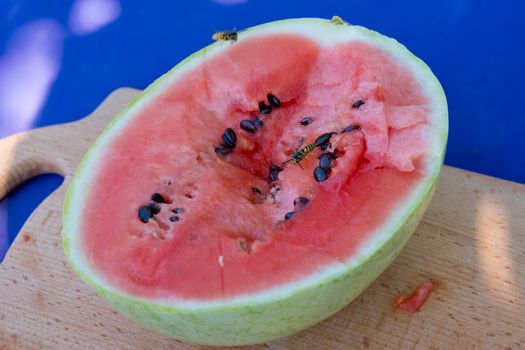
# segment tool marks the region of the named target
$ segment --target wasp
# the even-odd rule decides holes
[[[307,157],[309,153],[310,153],[315,149],[316,145],[315,143],[310,143],[298,150],[293,154],[291,159],[286,162],[290,161],[292,164],[301,166],[300,162]]]
[[[290,159],[284,162],[283,165],[289,162],[295,165],[299,165],[302,169],[300,162],[306,158],[316,147],[322,147],[328,143],[332,135],[337,134],[336,132],[330,132],[321,135],[312,143],[306,145],[295,152]]]
[[[337,16],[333,16],[331,19],[331,22],[337,25],[341,25],[346,23],[341,17]]]
[[[217,32],[213,34],[212,39],[216,41],[229,41],[233,42],[237,41],[238,34],[236,33],[238,32],[233,31],[227,32],[229,31],[226,31],[222,32]]]

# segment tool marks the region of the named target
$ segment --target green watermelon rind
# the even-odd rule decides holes
[[[341,264],[295,283],[254,294],[231,299],[206,302],[149,300],[124,294],[102,281],[98,275],[89,272],[89,268],[71,242],[76,234],[75,221],[71,219],[72,197],[86,188],[80,179],[74,178],[65,197],[63,217],[64,223],[62,242],[65,253],[71,265],[78,275],[100,295],[124,315],[147,327],[189,342],[214,345],[239,345],[265,342],[300,331],[330,316],[345,306],[370,285],[391,263],[408,240],[420,221],[433,195],[444,158],[448,129],[448,115],[445,96],[440,84],[426,64],[393,39],[359,26],[337,25],[327,20],[315,19],[293,19],[269,23],[248,29],[239,34],[239,39],[270,30],[279,31],[279,27],[298,27],[302,30],[315,30],[317,26],[328,27],[335,31],[355,31],[360,37],[384,49],[400,59],[402,63],[410,65],[424,81],[427,95],[433,97],[436,137],[434,141],[435,157],[429,161],[429,175],[405,201],[411,204],[400,209],[400,213],[392,216],[378,232],[373,235],[376,239],[371,242],[345,264]],[[77,167],[76,174],[84,174],[102,147],[118,129],[117,125],[141,102],[152,96],[186,67],[197,58],[218,52],[229,43],[217,42],[191,55],[153,83],[133,100],[106,128]]]

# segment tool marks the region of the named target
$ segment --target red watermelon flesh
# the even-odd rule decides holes
[[[186,72],[157,96],[143,105],[100,157],[96,174],[91,183],[82,218],[82,246],[89,262],[110,284],[133,295],[166,299],[216,300],[254,293],[302,279],[335,263],[348,261],[425,174],[425,162],[429,149],[427,134],[428,101],[420,85],[410,72],[382,50],[361,41],[343,43],[327,48],[301,35],[273,34],[234,43],[228,49]],[[295,151],[325,132],[338,132],[331,139],[332,150],[339,153],[328,179],[320,184],[312,175],[322,151],[318,147],[298,165],[287,162]],[[268,92],[280,98],[281,106],[261,118],[265,125],[252,135],[239,128],[240,120],[258,115],[258,103],[266,100]],[[137,210],[149,202],[151,193],[161,193],[168,203],[160,204],[161,212],[146,224],[137,219]],[[229,127],[237,133],[237,147],[227,156],[218,156],[214,151],[224,130]],[[294,211],[294,199],[305,196],[310,201],[289,220],[284,220],[285,214]],[[268,182],[268,168],[273,164],[284,167],[277,182]],[[182,208],[178,222],[170,222],[174,208]],[[341,129],[357,123],[362,129],[341,133]],[[312,119],[306,127],[300,123],[305,116]],[[365,102],[358,108],[351,107],[357,100]],[[254,186],[261,194],[253,193]]]

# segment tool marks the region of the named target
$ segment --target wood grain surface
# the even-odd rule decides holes
[[[310,329],[274,342],[254,346],[249,349],[460,349],[525,349],[525,186],[445,166],[435,198],[414,235],[396,260],[367,291],[342,311]],[[62,201],[76,165],[87,148],[105,125],[138,93],[135,89],[119,89],[113,93],[88,117],[77,122],[34,130],[0,140],[0,199],[18,184],[39,173],[56,172],[65,176],[64,183],[41,204],[25,224],[0,267],[0,349],[212,349],[182,343],[138,326],[115,312],[90,290],[73,272],[66,261],[60,242]],[[445,286],[433,293],[420,311],[412,314],[392,308],[392,302],[397,295],[410,293],[418,284],[431,278],[441,280]]]

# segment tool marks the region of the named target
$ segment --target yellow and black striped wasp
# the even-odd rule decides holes
[[[330,133],[325,133],[321,135],[312,143],[306,145],[295,152],[290,159],[284,162],[283,165],[289,162],[295,165],[299,165],[302,169],[303,168],[300,162],[306,158],[316,147],[320,147],[328,143],[333,134],[338,134],[335,132],[328,132]]]

